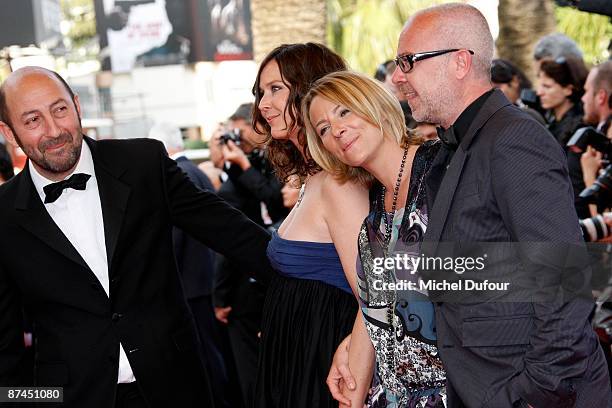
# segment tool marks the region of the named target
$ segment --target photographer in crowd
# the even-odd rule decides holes
[[[254,131],[251,121],[252,102],[241,105],[229,119],[228,132],[219,136],[215,143],[220,146],[225,163],[224,170],[232,184],[242,193],[250,192],[249,196],[264,204],[265,210],[260,204],[257,211],[251,212],[245,212],[250,218],[261,224],[270,224],[270,219],[273,220],[287,216],[288,211],[283,207],[280,190],[282,186],[275,177],[265,157],[265,151],[262,137]],[[268,220],[265,215],[266,211],[269,216]]]
[[[211,150],[213,158],[223,169],[227,176],[218,191],[218,195],[230,204],[244,213],[252,220],[262,226],[268,226],[286,216],[289,212],[283,205],[281,190],[282,186],[277,180],[266,159],[265,149],[262,147],[263,137],[255,132],[252,126],[251,115],[253,103],[241,104],[236,111],[229,119],[227,132],[216,134],[211,143]],[[246,406],[252,399],[252,390],[255,379],[257,365],[260,324],[265,290],[263,285],[249,277],[252,271],[247,271],[222,256],[217,256],[216,262],[213,300],[217,319],[226,324],[242,393],[242,397]]]
[[[612,140],[612,130],[610,123],[612,116],[612,61],[608,60],[592,68],[587,77],[584,88],[585,92],[582,98],[584,113],[584,122],[590,125],[597,126],[597,131],[605,135]]]
[[[579,194],[579,200],[589,204],[590,216],[580,220],[580,224],[585,241],[590,242],[598,241],[601,243],[612,242],[612,165],[609,161],[612,157],[612,133],[610,124],[612,117],[612,62],[610,60],[592,68],[588,75],[585,85],[585,93],[582,98],[584,109],[584,122],[591,126],[576,132],[568,144],[570,148],[583,153],[581,159],[581,165],[586,188]],[[592,285],[596,292],[598,305],[593,319],[596,331],[606,358],[610,375],[612,375],[612,337],[610,333],[610,295],[612,291],[612,279],[610,245],[589,244],[592,263],[593,276]]]
[[[612,155],[612,133],[610,124],[612,116],[612,61],[607,61],[593,68],[588,75],[585,85],[585,93],[582,99],[584,107],[584,122],[592,126],[576,133],[569,143],[571,150],[584,152],[581,157],[581,165],[585,187],[578,197],[583,202],[589,204],[591,218],[580,220],[586,241],[596,241],[612,235],[612,216],[609,212],[612,205],[612,166],[610,162]]]

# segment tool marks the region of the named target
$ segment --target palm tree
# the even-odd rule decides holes
[[[254,56],[257,62],[261,61],[267,53],[280,44],[311,41],[326,43],[326,29],[327,13],[326,0],[252,0],[251,6]]]
[[[597,64],[603,61],[607,58],[607,48],[612,37],[612,20],[606,16],[578,11],[578,10],[568,7],[556,7],[555,12],[558,30],[576,41],[583,53],[585,62],[592,64]]]
[[[519,66],[528,76],[533,77],[533,49],[539,38],[554,31],[555,27],[554,2],[550,0],[499,0],[498,12],[499,20],[499,36],[497,40],[497,49],[499,57],[510,60]]]
[[[416,11],[439,3],[450,2],[448,0],[328,0],[328,43],[332,48],[346,59],[352,68],[368,74],[373,74],[377,65],[395,56],[398,38],[404,24],[410,15]]]

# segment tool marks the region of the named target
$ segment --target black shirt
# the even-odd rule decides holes
[[[492,89],[483,94],[470,104],[460,115],[455,122],[453,126],[456,139],[458,144],[460,144],[462,139],[468,133],[469,128],[488,98],[495,91]]]
[[[439,137],[443,143],[450,151],[446,163],[450,163],[455,150],[460,145],[461,141],[467,133],[472,123],[490,96],[495,91],[492,89],[483,94],[471,103],[459,116],[453,125],[448,129],[444,131],[441,127],[437,128]]]

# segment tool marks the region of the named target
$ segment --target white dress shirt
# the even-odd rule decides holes
[[[80,159],[73,173],[83,173],[91,176],[86,185],[86,189],[82,191],[67,187],[55,202],[44,204],[47,211],[53,220],[93,272],[109,297],[109,277],[103,218],[97,181],[91,152],[85,141],[83,141]],[[118,377],[118,383],[128,383],[136,380],[122,345],[120,343],[120,351]],[[38,172],[30,160],[29,168],[33,183],[43,203],[45,199],[44,187],[54,182],[47,179]]]

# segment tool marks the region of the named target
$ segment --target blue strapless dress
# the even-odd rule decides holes
[[[316,407],[337,407],[325,383],[334,353],[339,343],[351,332],[358,306],[347,281],[333,243],[325,243],[285,240],[275,233],[270,241],[267,252],[272,265],[279,273],[270,284],[267,292],[263,313],[260,355],[254,402],[255,408]]]

